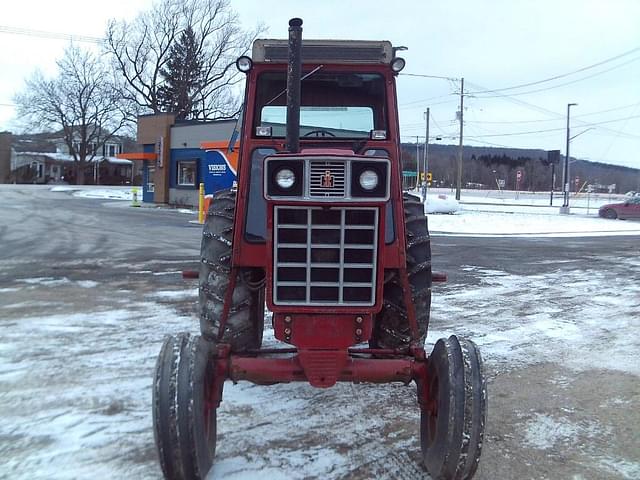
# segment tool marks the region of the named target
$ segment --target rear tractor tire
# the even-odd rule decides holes
[[[168,480],[204,480],[213,463],[216,445],[216,410],[212,405],[211,395],[215,372],[215,344],[200,337],[184,333],[165,338],[156,364],[153,388],[153,421],[155,441],[164,478]]]
[[[420,437],[423,460],[428,472],[434,479],[461,480],[471,479],[475,473],[479,462],[483,442],[487,403],[487,393],[482,360],[475,343],[451,335],[448,339],[439,339],[427,361],[428,399],[421,413]]]
[[[204,226],[201,247],[201,258],[199,276],[199,295],[200,327],[202,336],[211,341],[217,342],[225,295],[230,281],[234,218],[236,195],[234,191],[227,189],[214,194]],[[239,271],[224,332],[221,342],[230,344],[232,351],[237,352],[260,348],[262,341],[264,322],[264,272],[253,269]]]
[[[419,345],[423,345],[426,337],[430,314],[432,277],[430,240],[427,222],[423,205],[417,197],[405,193],[403,197],[406,240],[407,271],[418,324],[419,336]],[[409,347],[411,342],[411,334],[400,276],[398,272],[393,272],[391,278],[387,279],[384,286],[384,295],[382,311],[375,316],[375,326],[371,343],[372,348],[380,348],[401,349]]]

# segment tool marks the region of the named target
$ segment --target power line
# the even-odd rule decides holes
[[[525,101],[520,99],[514,98],[507,94],[499,94],[494,98],[500,98],[517,104],[526,108],[529,108],[557,118],[566,118],[564,114],[557,113],[551,110]],[[618,131],[605,127],[599,126],[596,128],[618,134]],[[485,89],[487,88],[472,82],[466,82],[469,84],[477,86],[476,87]],[[588,123],[581,120],[576,121],[583,126],[590,126]],[[640,139],[640,136],[631,134],[624,134],[629,137]]]
[[[416,104],[420,103],[420,104],[424,104],[425,102],[429,102],[432,100],[451,97],[450,96],[454,94],[452,93],[449,94],[436,96],[418,100],[410,101],[405,103],[399,104],[399,107],[402,107]],[[447,103],[449,102],[445,102],[443,103]],[[439,102],[442,103],[444,102]]]
[[[503,133],[487,134],[478,135],[475,137],[497,137],[510,136],[525,135],[541,133],[546,133],[565,130],[563,126],[562,128],[557,128],[538,130],[518,132]],[[603,124],[613,123],[623,121],[627,121],[631,119],[640,118],[640,114],[638,115],[634,115],[622,118],[609,120],[600,122],[587,123],[582,126],[591,127],[596,127]]]
[[[33,37],[73,41],[80,42],[98,44],[104,43],[104,39],[96,37],[81,35],[76,35],[38,30],[29,29],[20,27],[0,26],[0,33],[4,33],[29,36]]]
[[[612,67],[575,80],[539,89],[532,90],[524,92],[519,92],[511,93],[510,96],[517,96],[543,92],[546,91],[577,83],[603,74],[622,67],[634,62],[640,60],[640,56],[635,58],[621,64]],[[478,96],[474,98],[492,98],[496,95],[487,95],[485,96]],[[468,95],[476,96],[474,95],[481,92],[470,92]],[[500,95],[499,91],[494,91]]]
[[[626,52],[593,64],[581,68],[573,71],[540,80],[498,89],[486,89],[474,92],[470,92],[473,94],[480,93],[491,93],[507,91],[540,84],[566,77],[584,71],[591,69],[637,52],[640,51],[640,47],[636,47]]]
[[[403,73],[398,74],[404,76],[416,77],[425,78],[440,79],[452,81],[460,81],[460,78],[454,77],[443,76],[431,75],[423,74]]]
[[[523,120],[499,121],[472,120],[471,123],[492,124],[509,124],[530,123],[551,122],[563,120],[559,118],[557,119],[545,119]],[[638,102],[633,104],[617,107],[607,109],[578,115],[572,115],[573,119],[605,113],[637,107],[640,103]]]
[[[471,140],[471,141],[498,147],[507,148],[515,148],[519,149],[522,147],[514,147],[506,145],[480,140],[478,138],[477,140],[475,136],[467,135],[466,138]]]
[[[626,128],[627,122],[625,121],[618,133],[614,137],[609,143],[609,144],[602,154],[601,153],[600,157],[605,157],[608,153],[611,148],[618,138],[619,137],[626,134],[626,132],[624,132],[625,128]],[[640,102],[635,105],[633,112],[634,113],[635,113],[640,105]]]
[[[505,133],[487,134],[478,135],[475,137],[498,137],[513,136],[526,135],[542,133],[546,133],[560,131],[564,131],[566,128],[555,128],[551,129],[547,129],[530,131],[516,132]]]

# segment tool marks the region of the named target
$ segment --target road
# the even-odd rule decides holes
[[[196,268],[201,229],[188,223],[192,217],[172,210],[127,207],[127,203],[73,198],[68,192],[50,192],[46,187],[1,185],[0,194],[0,326],[0,478],[160,478],[150,421],[150,379],[163,334],[197,330],[195,282],[182,280],[180,270]],[[541,238],[476,238],[433,235],[434,268],[448,272],[449,283],[435,287],[429,343],[455,332],[476,340],[484,355],[489,383],[490,404],[486,439],[478,479],[640,479],[640,399],[637,331],[640,324],[640,279],[639,237]],[[260,386],[227,384],[218,419],[219,437],[216,464],[209,478],[344,478],[429,478],[419,466],[418,417],[414,388],[395,385],[341,385],[321,391],[305,385]],[[270,329],[266,328],[266,344],[276,344]]]

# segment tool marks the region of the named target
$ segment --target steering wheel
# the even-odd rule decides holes
[[[310,131],[303,135],[303,137],[306,137],[314,135],[317,137],[324,137],[328,136],[331,137],[335,137],[336,135],[329,131],[321,129],[316,129],[318,130],[314,130]]]

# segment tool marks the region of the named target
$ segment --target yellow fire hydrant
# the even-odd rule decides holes
[[[141,206],[138,198],[138,189],[135,187],[133,187],[132,190],[132,202],[131,206],[134,207],[139,207]]]
[[[205,192],[204,183],[200,183],[199,186],[199,200],[198,219],[198,223],[203,224],[204,224],[205,214],[205,203],[204,194]]]

